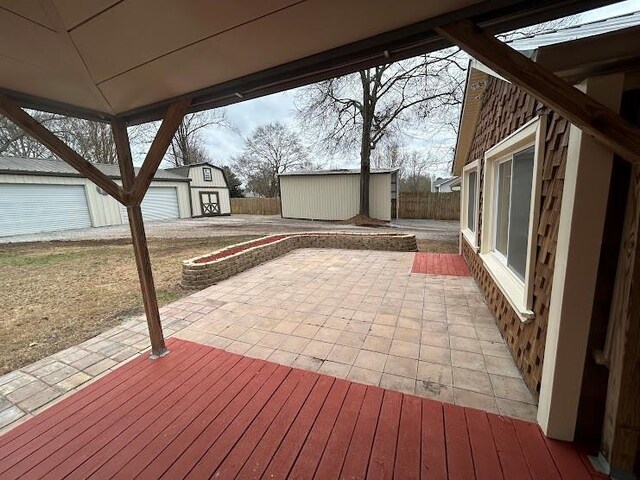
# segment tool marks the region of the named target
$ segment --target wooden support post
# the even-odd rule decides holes
[[[636,463],[636,456],[640,448],[640,238],[640,165],[633,166],[626,210],[624,229],[615,285],[611,314],[609,320],[609,376],[602,439],[602,451],[608,463],[614,478],[622,478],[632,472]]]
[[[161,125],[146,156],[143,164],[132,188],[133,202],[140,204],[177,130],[181,123],[190,104],[190,100],[186,99],[173,104],[168,108]]]
[[[620,115],[584,94],[554,74],[484,31],[469,20],[463,20],[436,28],[437,33],[455,44],[499,74],[539,100],[547,106],[563,116],[582,130],[595,138],[626,160],[635,163],[640,161],[640,129],[624,119]]]
[[[135,176],[126,126],[123,122],[116,120],[112,122],[112,131],[117,150],[118,160],[123,186],[127,192],[126,196],[127,202],[126,206],[136,262],[152,349],[152,357],[159,357],[168,353],[164,340],[153,276],[140,203],[135,201],[131,192],[135,184]]]
[[[28,134],[37,140],[62,159],[121,203],[125,204],[124,192],[122,188],[93,165],[81,156],[35,119],[27,113],[18,105],[4,95],[0,94],[0,112],[20,127]]]

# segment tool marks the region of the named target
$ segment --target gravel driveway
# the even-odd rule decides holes
[[[355,226],[336,222],[284,219],[279,216],[249,215],[234,215],[224,217],[192,218],[173,221],[158,221],[146,223],[146,232],[148,238],[197,238],[217,236],[244,235],[260,235],[304,231],[359,231],[372,232],[371,228]],[[8,243],[50,241],[68,241],[130,238],[128,224],[106,227],[71,230],[56,232],[5,237],[0,237],[0,243]],[[384,230],[391,229],[416,235],[417,239],[456,241],[459,225],[457,221],[423,220],[413,220],[404,219],[393,221],[389,227],[383,227]]]

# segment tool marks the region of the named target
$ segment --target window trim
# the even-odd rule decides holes
[[[545,151],[546,115],[541,115],[528,122],[490,149],[485,152],[482,211],[482,235],[480,245],[480,256],[485,267],[520,318],[524,322],[533,318],[533,287],[536,257],[536,235],[539,219],[542,168]],[[534,145],[534,169],[532,183],[529,222],[529,233],[527,247],[526,269],[523,281],[507,266],[504,256],[494,250],[496,222],[496,185],[497,165],[513,157],[513,155]]]
[[[203,167],[203,178],[205,182],[212,182],[213,180],[212,169],[209,167]],[[209,179],[207,179],[207,174],[206,176],[207,171],[209,175]]]
[[[480,200],[479,196],[480,190],[480,161],[476,160],[466,165],[463,169],[461,187],[461,209],[460,230],[462,235],[473,250],[477,252],[479,248],[478,241],[479,214],[480,206]],[[474,229],[473,231],[468,228],[468,196],[469,192],[468,183],[468,175],[475,171],[476,174],[475,199],[476,206],[474,214]]]

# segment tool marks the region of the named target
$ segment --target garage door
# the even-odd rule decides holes
[[[56,231],[70,229],[87,228],[92,226],[89,210],[83,185],[0,184],[0,236],[4,236]]]
[[[175,219],[179,218],[179,212],[177,194],[177,189],[174,187],[150,187],[143,200],[141,206],[144,220],[147,221],[169,219]],[[126,210],[122,205],[120,209],[123,223],[127,223],[128,221]]]

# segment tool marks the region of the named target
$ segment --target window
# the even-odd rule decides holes
[[[462,179],[462,200],[461,231],[464,237],[471,246],[477,250],[477,239],[478,207],[479,180],[478,161],[475,161],[464,167]]]
[[[212,181],[212,175],[211,168],[203,167],[203,173],[204,181],[205,181],[209,182]]]
[[[483,208],[483,232],[480,254],[486,268],[523,321],[534,316],[531,310],[532,298],[533,267],[535,259],[535,242],[532,234],[537,229],[539,192],[539,168],[544,148],[544,117],[539,117],[525,125],[485,153],[485,170]]]

